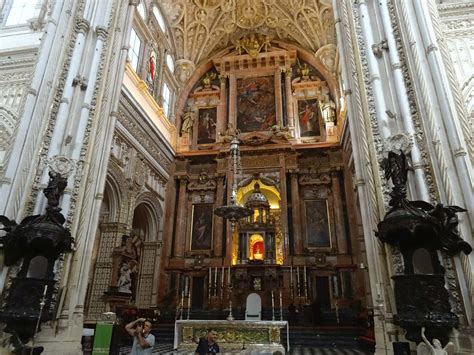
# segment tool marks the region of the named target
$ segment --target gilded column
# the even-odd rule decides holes
[[[341,189],[340,184],[339,171],[331,171],[332,185],[332,193],[334,204],[335,227],[334,229],[336,234],[338,250],[338,253],[345,254],[347,253],[347,241],[345,227],[344,218],[343,213],[344,213],[343,209]]]
[[[298,173],[296,171],[291,173],[291,188],[292,210],[293,236],[294,252],[297,256],[298,255],[302,254],[303,247],[303,243],[301,229],[301,209],[299,195],[298,177]]]
[[[174,249],[174,256],[179,257],[183,257],[185,248],[185,241],[187,209],[187,198],[186,189],[188,181],[186,177],[180,177],[179,182],[179,190],[177,214]]]
[[[214,221],[213,246],[214,256],[222,256],[222,249],[223,229],[223,225],[224,221],[222,217],[214,216]],[[215,179],[217,179],[217,186],[215,202],[215,207],[223,206],[224,192],[224,176],[219,176]],[[228,246],[231,248],[233,246]]]
[[[275,91],[276,113],[276,124],[281,125],[283,125],[283,113],[282,96],[281,79],[281,75],[280,71],[276,71],[274,81],[275,83],[274,88],[275,86]]]

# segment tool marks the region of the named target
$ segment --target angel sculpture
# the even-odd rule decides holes
[[[423,340],[417,347],[417,355],[454,355],[455,348],[453,342],[448,342],[446,346],[443,349],[441,342],[437,339],[433,338],[433,345],[429,342],[425,335],[425,329],[426,328],[422,327],[421,332],[421,336]]]

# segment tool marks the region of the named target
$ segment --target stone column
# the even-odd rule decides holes
[[[220,98],[219,103],[217,107],[217,113],[216,134],[216,138],[218,138],[220,133],[225,131],[227,127],[227,90],[226,86],[227,76],[225,75],[220,75]]]
[[[332,192],[334,211],[335,221],[334,219],[335,226],[334,230],[336,234],[337,245],[337,249],[338,253],[345,254],[348,252],[346,234],[344,218],[344,208],[342,202],[342,196],[340,184],[340,176],[339,171],[331,172],[332,182],[331,188]]]
[[[288,126],[293,136],[294,136],[295,126],[294,117],[293,102],[293,98],[291,84],[291,80],[292,72],[291,68],[287,68],[284,72],[285,78],[286,103],[287,116],[288,122]]]
[[[276,124],[281,126],[283,125],[282,98],[281,77],[281,71],[277,70],[274,75],[275,100],[276,110]]]
[[[237,127],[237,113],[236,108],[237,110],[236,98],[237,84],[237,80],[234,73],[229,76],[229,97],[228,120],[235,126],[233,127]]]
[[[174,257],[184,257],[185,245],[186,238],[187,212],[187,193],[186,189],[188,181],[186,177],[181,177],[179,180],[178,206],[177,211],[176,228],[174,236]]]
[[[222,251],[223,247],[222,243],[223,235],[223,230],[224,218],[214,215],[214,231],[213,236],[214,234],[213,246],[214,256],[218,256],[218,257],[222,256]],[[217,182],[217,187],[215,201],[215,207],[223,206],[224,194],[224,176],[219,176],[216,178]]]
[[[301,255],[303,248],[303,238],[301,228],[301,208],[299,195],[298,176],[298,172],[291,172],[291,185],[292,215],[293,231],[293,235],[294,253],[297,255]]]

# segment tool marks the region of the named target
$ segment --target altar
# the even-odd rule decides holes
[[[222,353],[227,352],[245,354],[272,353],[279,352],[285,355],[285,347],[282,342],[281,333],[286,330],[286,351],[290,351],[289,338],[289,327],[287,321],[254,321],[236,320],[232,321],[224,320],[178,320],[175,322],[174,343],[174,348],[180,350],[185,350],[194,351],[197,345],[191,340],[207,336],[207,331],[212,328],[218,332],[217,342]]]

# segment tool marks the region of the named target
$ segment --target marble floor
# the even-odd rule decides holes
[[[294,346],[289,353],[293,355],[368,355],[373,354],[367,351],[358,349],[349,349],[334,347],[330,348],[302,347],[298,346]],[[173,351],[173,347],[172,344],[158,344],[153,350],[153,354],[185,354],[186,352],[177,351]],[[120,355],[128,355],[131,351],[131,347],[125,347],[121,348]]]

